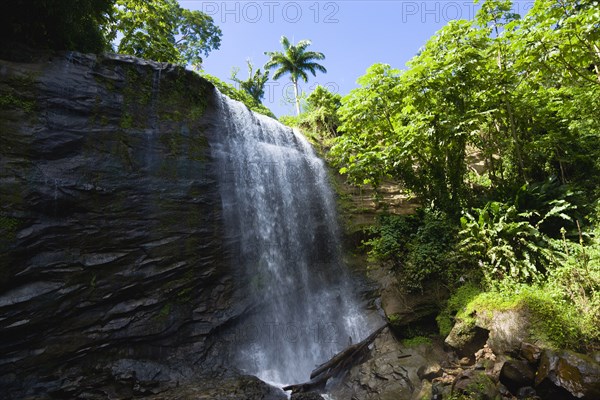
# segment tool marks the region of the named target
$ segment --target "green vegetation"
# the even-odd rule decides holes
[[[554,265],[558,265],[565,260],[565,253],[554,239],[559,239],[561,234],[565,241],[568,227],[570,234],[577,234],[573,216],[577,211],[577,206],[570,202],[576,194],[566,185],[560,185],[556,178],[552,178],[547,181],[536,185],[525,185],[517,192],[515,199],[511,203],[491,202],[487,203],[484,208],[465,212],[461,220],[462,229],[460,233],[462,240],[459,245],[466,257],[477,261],[490,285],[505,278],[518,282],[532,282],[543,277]]]
[[[438,326],[442,335],[447,335],[452,327],[454,319],[459,319],[468,324],[475,324],[475,315],[484,315],[489,312],[516,309],[524,309],[530,315],[531,333],[535,339],[553,347],[574,349],[580,351],[594,351],[600,349],[600,332],[597,328],[600,317],[600,241],[597,236],[586,245],[563,241],[564,249],[564,259],[553,267],[545,279],[540,279],[534,283],[519,282],[518,279],[508,278],[489,281],[482,286],[471,284],[464,285],[457,290],[448,301],[446,306],[437,317]]]
[[[305,135],[319,151],[323,154],[327,152],[335,142],[335,138],[339,135],[340,120],[338,111],[341,106],[342,96],[336,93],[333,93],[323,86],[318,85],[306,98],[306,108],[304,112],[297,116],[283,116],[279,118],[280,122],[291,127],[296,127],[301,129]]]
[[[314,61],[326,59],[323,53],[305,50],[312,44],[309,40],[301,40],[296,45],[290,44],[289,39],[283,35],[280,41],[283,47],[284,52],[276,51],[264,53],[271,58],[265,65],[265,69],[277,68],[273,77],[275,80],[286,74],[290,73],[290,79],[294,86],[294,93],[297,115],[300,115],[300,100],[298,82],[300,78],[307,82],[308,78],[307,71],[311,72],[313,76],[316,76],[316,71],[327,73],[326,68]]]
[[[223,94],[235,100],[242,102],[250,109],[256,112],[275,118],[275,115],[266,107],[259,102],[258,102],[250,95],[246,92],[235,88],[234,86],[224,82],[216,77],[206,73],[201,73],[201,76],[209,81]]]
[[[218,49],[220,45],[221,31],[207,14],[182,8],[176,0],[50,0],[40,1],[17,0],[3,2],[0,8],[0,33],[3,40],[21,43],[31,46],[60,50],[75,50],[85,52],[100,52],[110,50],[114,40],[119,39],[117,51],[124,54],[129,54],[149,59],[182,65],[189,64],[199,69],[202,63],[202,56],[207,56],[211,50]]]
[[[264,88],[269,76],[269,71],[262,72],[260,68],[255,71],[251,62],[247,59],[248,73],[248,77],[246,80],[242,80],[237,77],[237,73],[239,72],[239,68],[233,68],[231,76],[231,80],[239,84],[241,90],[243,90],[247,93],[259,104],[264,96]]]
[[[338,101],[330,100],[327,106],[310,108],[301,116],[281,118],[286,123],[303,128],[311,138],[321,140],[329,136],[328,159],[355,186],[371,186],[377,191],[383,181],[397,182],[426,206],[414,216],[381,215],[377,224],[369,230],[364,246],[372,262],[390,265],[408,290],[419,290],[430,279],[446,282],[453,295],[437,319],[442,334],[448,334],[455,318],[475,322],[471,313],[525,307],[532,317],[532,334],[552,345],[582,350],[598,349],[600,345],[597,322],[600,318],[599,196],[600,190],[600,92],[600,12],[595,1],[566,1],[538,0],[524,17],[513,14],[511,0],[485,0],[473,21],[452,21],[431,38],[403,71],[386,64],[375,64],[357,81],[360,86]]]
[[[409,64],[409,69],[401,71],[384,64],[374,64],[358,82],[361,86],[344,98],[339,112],[343,134],[337,141],[330,154],[331,159],[354,183],[378,185],[383,179],[395,179],[421,198],[424,203],[458,214],[461,209],[477,202],[486,190],[469,181],[467,154],[476,154],[486,167],[483,174],[490,187],[484,195],[502,198],[528,182],[538,182],[555,175],[563,182],[578,182],[591,191],[598,187],[600,151],[598,145],[600,121],[596,112],[600,103],[599,53],[589,50],[598,42],[598,29],[594,26],[598,12],[591,2],[564,2],[565,10],[555,1],[539,1],[525,18],[520,19],[510,12],[510,1],[487,0],[474,21],[452,21],[427,42],[421,51]]]
[[[422,336],[415,336],[415,337],[404,339],[401,342],[404,347],[410,348],[417,347],[421,345],[431,345],[432,341],[430,338]]]
[[[99,52],[108,49],[108,43],[103,32],[103,27],[109,20],[115,0],[49,0],[41,1],[21,0],[3,1],[0,6],[0,38],[36,47],[63,50],[77,50],[85,52]]]
[[[219,48],[221,33],[220,29],[214,25],[212,18],[206,14],[199,11],[192,11],[182,8],[176,0],[117,0],[112,10],[113,16],[112,23],[108,25],[108,31],[107,40],[112,41],[122,35],[117,49],[119,53],[130,54],[144,58],[183,65],[190,64],[199,70],[202,63],[202,55],[207,56],[211,50]]]
[[[381,215],[378,224],[370,228],[369,232],[371,239],[365,241],[364,244],[372,260],[392,265],[397,274],[401,277],[407,289],[414,291],[423,289],[423,284],[430,280],[436,280],[449,281],[457,269],[457,258],[452,250],[456,242],[456,236],[457,228],[445,213],[438,210],[422,209],[415,215],[400,216],[392,215]]]
[[[12,108],[21,109],[26,112],[30,112],[34,110],[35,106],[35,102],[27,99],[20,98],[10,93],[7,93],[0,95],[0,107],[5,108]]]
[[[17,228],[20,222],[18,219],[4,215],[0,215],[0,243],[4,242],[8,242],[14,240],[17,232]]]
[[[165,303],[165,304],[161,309],[159,312],[158,317],[163,319],[168,317],[170,315],[172,306],[171,303]]]
[[[457,289],[450,299],[448,301],[444,309],[440,312],[436,318],[441,336],[447,336],[450,332],[453,325],[453,320],[455,317],[459,317],[468,323],[470,322],[475,323],[471,315],[465,311],[470,303],[481,293],[481,289],[477,286],[473,284],[467,284]]]

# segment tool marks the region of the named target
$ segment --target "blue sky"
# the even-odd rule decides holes
[[[182,7],[194,10],[200,10],[212,16],[223,33],[220,49],[211,52],[204,62],[204,70],[229,83],[232,66],[240,67],[239,77],[247,78],[246,59],[250,59],[256,67],[262,67],[268,58],[262,53],[281,49],[280,36],[285,35],[294,43],[303,39],[311,39],[310,50],[323,52],[327,57],[322,63],[328,70],[328,74],[319,74],[309,80],[308,84],[302,84],[302,89],[309,93],[317,83],[343,95],[357,86],[356,79],[363,74],[370,65],[379,62],[387,63],[396,68],[404,68],[406,62],[411,59],[431,36],[451,19],[470,19],[475,15],[476,7],[471,0],[434,0],[424,1],[402,0],[372,1],[361,0],[329,1],[281,1],[277,0],[253,1],[217,1],[179,0]],[[285,76],[277,81],[267,83],[266,95],[262,102],[277,115],[294,114],[293,105],[284,103],[284,93],[289,87],[289,77]],[[524,14],[533,5],[533,1],[516,1],[515,10]]]

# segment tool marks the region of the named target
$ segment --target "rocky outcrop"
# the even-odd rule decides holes
[[[246,376],[246,375],[218,380],[206,380],[200,383],[192,383],[179,387],[170,389],[164,392],[159,395],[146,397],[149,400],[197,400],[201,399],[212,400],[285,400],[289,398],[280,389],[269,385],[253,376]],[[305,400],[313,400],[316,398],[305,398]]]
[[[308,393],[302,393],[292,394],[290,398],[292,400],[324,400],[324,398],[318,393],[314,392],[310,392]]]
[[[373,343],[373,346],[367,358],[360,364],[353,367],[345,377],[337,382],[333,382],[330,388],[331,393],[335,398],[346,399],[354,398],[367,400],[372,399],[400,399],[423,398],[417,395],[422,391],[422,386],[427,384],[431,379],[442,373],[440,363],[445,365],[449,363],[448,356],[444,351],[440,343],[427,343],[409,347],[404,346],[393,334],[390,330],[384,330]]]
[[[557,352],[550,350],[545,350],[542,354],[535,378],[535,383],[536,387],[540,393],[548,397],[563,397],[568,398],[568,395],[581,399],[596,399],[600,398],[600,364],[599,360],[585,355],[569,351],[563,351]],[[600,358],[599,354],[596,358]]]
[[[212,85],[183,68],[126,57],[33,53],[19,61],[0,61],[0,390],[5,398],[18,398],[27,393],[72,398],[93,392],[119,398],[156,393],[195,374],[218,374],[227,362],[227,341],[236,340],[224,330],[251,305],[234,298],[234,282],[223,244],[220,202],[213,170],[207,133],[211,125]]]
[[[496,383],[497,391],[505,398],[513,398],[566,399],[595,399],[600,397],[600,358],[570,351],[556,351],[531,343],[530,317],[526,307],[501,311],[483,310],[474,314],[468,321],[458,320],[444,342],[450,346],[460,355],[464,355],[466,362],[461,368],[462,372],[453,380],[452,393],[468,393],[469,380],[479,371],[483,371]],[[470,386],[482,388],[482,392],[478,394],[481,398],[487,398],[493,394],[490,385],[486,384]],[[473,352],[477,348],[482,349]]]
[[[329,385],[330,392],[337,398],[378,399],[434,399],[463,398],[487,400],[513,399],[588,400],[600,398],[600,352],[588,355],[567,351],[557,351],[544,348],[530,342],[528,312],[523,309],[498,311],[484,311],[467,321],[459,321],[444,342],[434,340],[430,343],[407,346],[393,335],[392,331],[386,330],[374,341],[371,350],[362,362],[351,369],[345,376]]]

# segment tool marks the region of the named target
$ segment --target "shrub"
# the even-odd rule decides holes
[[[453,249],[456,242],[456,224],[443,212],[430,209],[421,209],[414,215],[384,215],[380,217],[377,225],[370,228],[371,239],[362,243],[368,250],[368,255],[372,260],[391,264],[401,276],[406,288],[410,290],[422,289],[425,282],[432,279],[440,279],[447,281],[456,272],[457,262]]]
[[[465,212],[461,218],[460,247],[462,255],[476,261],[490,284],[509,278],[517,282],[536,282],[543,278],[552,267],[564,261],[566,255],[553,239],[557,239],[560,232],[567,232],[565,226],[571,229],[576,226],[573,217],[577,211],[577,207],[569,201],[574,194],[567,186],[559,186],[554,178],[542,183],[521,188],[512,203],[490,202],[481,209],[476,208],[469,212]]]

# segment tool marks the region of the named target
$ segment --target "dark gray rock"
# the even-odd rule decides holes
[[[426,283],[421,293],[417,295],[406,291],[403,282],[400,282],[398,277],[388,268],[377,268],[370,272],[371,278],[378,282],[380,286],[381,306],[389,320],[391,328],[401,335],[405,335],[407,331],[412,330],[437,332],[437,326],[435,322],[435,318],[444,302],[449,297],[449,292],[442,282],[432,281]]]
[[[541,355],[541,351],[540,347],[530,343],[524,342],[521,343],[520,352],[521,357],[523,358],[532,365],[536,365],[539,361]]]
[[[591,357],[570,351],[555,352],[551,350],[544,350],[541,355],[540,362],[535,379],[535,386],[538,393],[544,398],[564,398],[595,399],[600,398],[600,364]]]
[[[475,361],[475,353],[485,346],[490,334],[488,330],[467,322],[461,320],[457,320],[448,336],[445,339],[445,343],[454,349],[459,356],[466,358],[464,365],[468,365]]]
[[[498,395],[499,397],[499,392],[493,380],[483,372],[472,370],[468,370],[456,378],[451,391],[456,394],[468,396],[469,399],[478,400],[495,400]]]
[[[324,400],[324,398],[318,393],[314,392],[310,392],[308,393],[302,393],[292,394],[290,398],[292,400]]]
[[[280,389],[272,386],[253,376],[239,376],[216,380],[208,380],[196,383],[191,383],[170,389],[155,396],[145,396],[150,400],[198,400],[202,399],[211,400],[286,400],[288,396]]]
[[[206,129],[211,126],[212,85],[184,68],[127,57],[36,53],[30,62],[0,61],[0,221],[0,390],[4,398],[18,398],[28,394],[52,393],[70,398],[99,391],[106,396],[146,395],[162,390],[164,382],[177,383],[197,374],[215,374],[228,364],[228,328],[250,305],[242,299],[234,299],[233,275],[223,245],[220,202]]]
[[[443,374],[443,370],[439,364],[435,362],[419,367],[417,371],[417,376],[422,380],[426,380],[431,381],[435,378],[441,377]]]
[[[526,361],[518,360],[507,360],[502,366],[499,378],[500,382],[506,386],[512,393],[516,393],[522,387],[532,386],[535,378],[535,371]]]
[[[529,386],[525,386],[527,387],[521,387],[517,392],[517,398],[520,399],[527,399],[532,400],[539,399],[539,397],[536,392],[534,388]]]
[[[379,400],[412,399],[422,391],[427,391],[418,372],[428,371],[435,375],[439,374],[440,364],[447,362],[447,355],[444,351],[442,342],[425,343],[410,347],[404,347],[387,328],[374,340],[369,353],[361,363],[355,366],[341,379],[328,384],[328,392],[335,398],[344,399]]]
[[[497,310],[487,310],[483,309],[475,312],[468,321],[458,319],[446,339],[446,343],[457,351],[460,356],[472,358],[473,353],[482,348],[485,343],[493,353],[498,356],[509,355],[519,355],[522,343],[530,339],[529,334],[530,319],[529,312],[525,309]],[[535,357],[532,352],[531,357]]]

